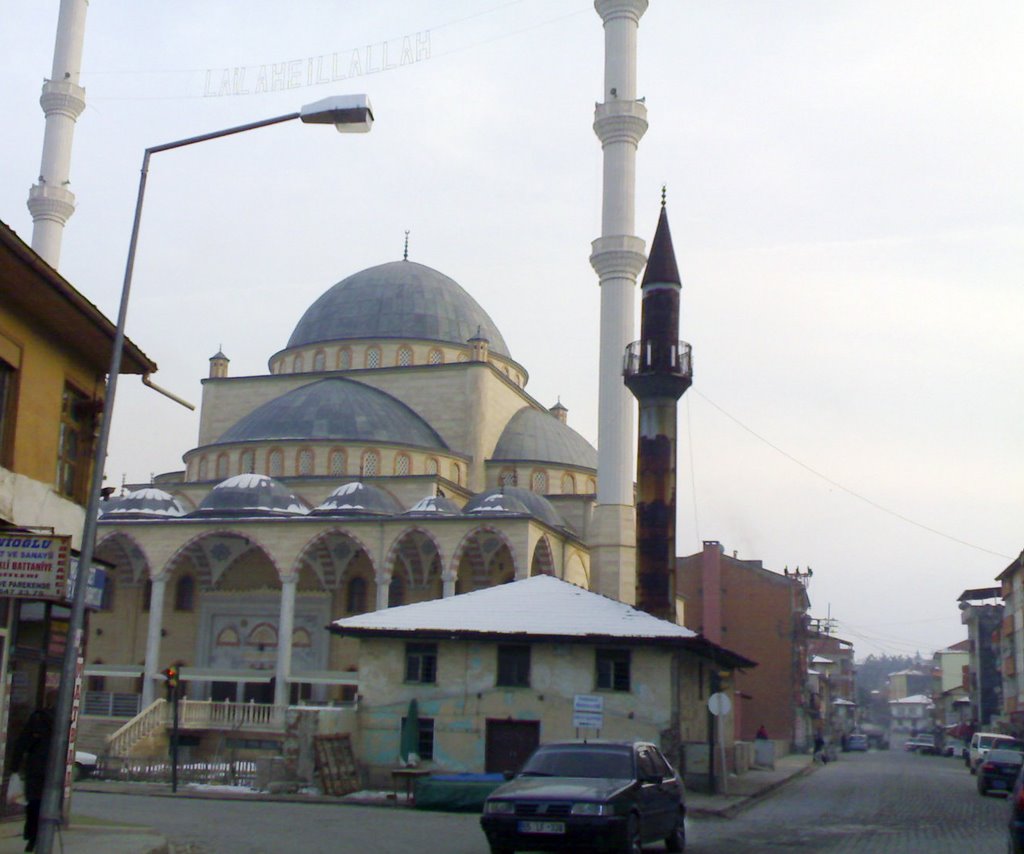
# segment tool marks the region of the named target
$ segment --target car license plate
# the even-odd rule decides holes
[[[1006,782],[1002,780],[993,780],[992,783],[992,788],[997,789],[1006,789]]]
[[[563,822],[528,821],[522,820],[518,822],[518,832],[523,833],[550,834],[564,834],[565,830],[565,826]]]

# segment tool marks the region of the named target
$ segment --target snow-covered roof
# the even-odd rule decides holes
[[[920,670],[911,668],[898,671],[888,674],[889,677],[905,675],[910,676],[925,676],[927,674]]]
[[[818,655],[814,655],[811,660],[813,664],[834,664],[833,658],[832,659]]]
[[[918,694],[902,698],[891,700],[889,704],[918,704],[931,705],[932,701],[930,697],[922,694]]]
[[[837,698],[833,701],[833,705],[854,707],[858,704],[844,698]]]
[[[689,646],[712,645],[688,628],[660,619],[630,606],[550,576],[540,575],[507,584],[435,600],[386,609],[337,620],[330,625],[333,632],[354,635],[433,633],[452,635],[533,636],[541,638],[680,641]]]

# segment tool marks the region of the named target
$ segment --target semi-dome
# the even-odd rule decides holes
[[[463,508],[463,513],[486,513],[491,512],[526,513],[555,528],[568,528],[569,526],[550,502],[543,496],[525,489],[516,487],[503,487],[477,494]]]
[[[114,500],[116,503],[103,509],[102,516],[106,519],[179,518],[187,513],[181,503],[168,493],[153,486],[133,491]]]
[[[313,515],[389,515],[398,515],[402,509],[396,499],[382,488],[359,481],[353,481],[338,487],[319,505],[312,511]]]
[[[597,452],[589,442],[573,429],[548,412],[531,407],[524,407],[514,414],[503,431],[491,457],[491,461],[539,461],[592,469],[597,469]]]
[[[310,513],[309,505],[276,480],[262,474],[240,474],[223,481],[214,487],[190,517],[255,516],[301,516]]]
[[[260,406],[239,421],[218,438],[216,444],[250,441],[319,440],[389,443],[425,448],[447,450],[447,445],[430,425],[404,403],[386,393],[350,379],[335,377],[320,380],[290,391]]]
[[[509,358],[509,353],[501,333],[484,309],[453,279],[425,265],[403,260],[375,266],[356,273],[340,281],[324,293],[306,310],[289,339],[288,349],[321,342],[374,338],[422,339],[463,345],[477,334],[488,339],[490,351]]]
[[[449,498],[435,495],[425,497],[406,510],[403,515],[412,516],[445,516],[456,515],[460,513],[458,506]]]

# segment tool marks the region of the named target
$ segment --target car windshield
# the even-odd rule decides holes
[[[606,747],[589,747],[585,748],[572,747],[560,749],[539,749],[524,765],[521,773],[526,776],[580,777],[626,779],[633,778],[633,767],[631,751],[622,748]]]
[[[988,761],[1016,764],[1020,764],[1024,763],[1024,755],[1018,750],[1001,747],[1000,748],[991,750],[988,755]]]

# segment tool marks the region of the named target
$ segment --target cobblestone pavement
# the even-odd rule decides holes
[[[701,819],[690,822],[688,854],[716,852],[812,852],[824,854],[948,854],[968,852],[1000,852],[1006,849],[1008,808],[1003,797],[983,797],[976,792],[975,781],[962,762],[950,758],[910,754],[900,750],[843,755],[841,759],[787,785],[732,820]]]

